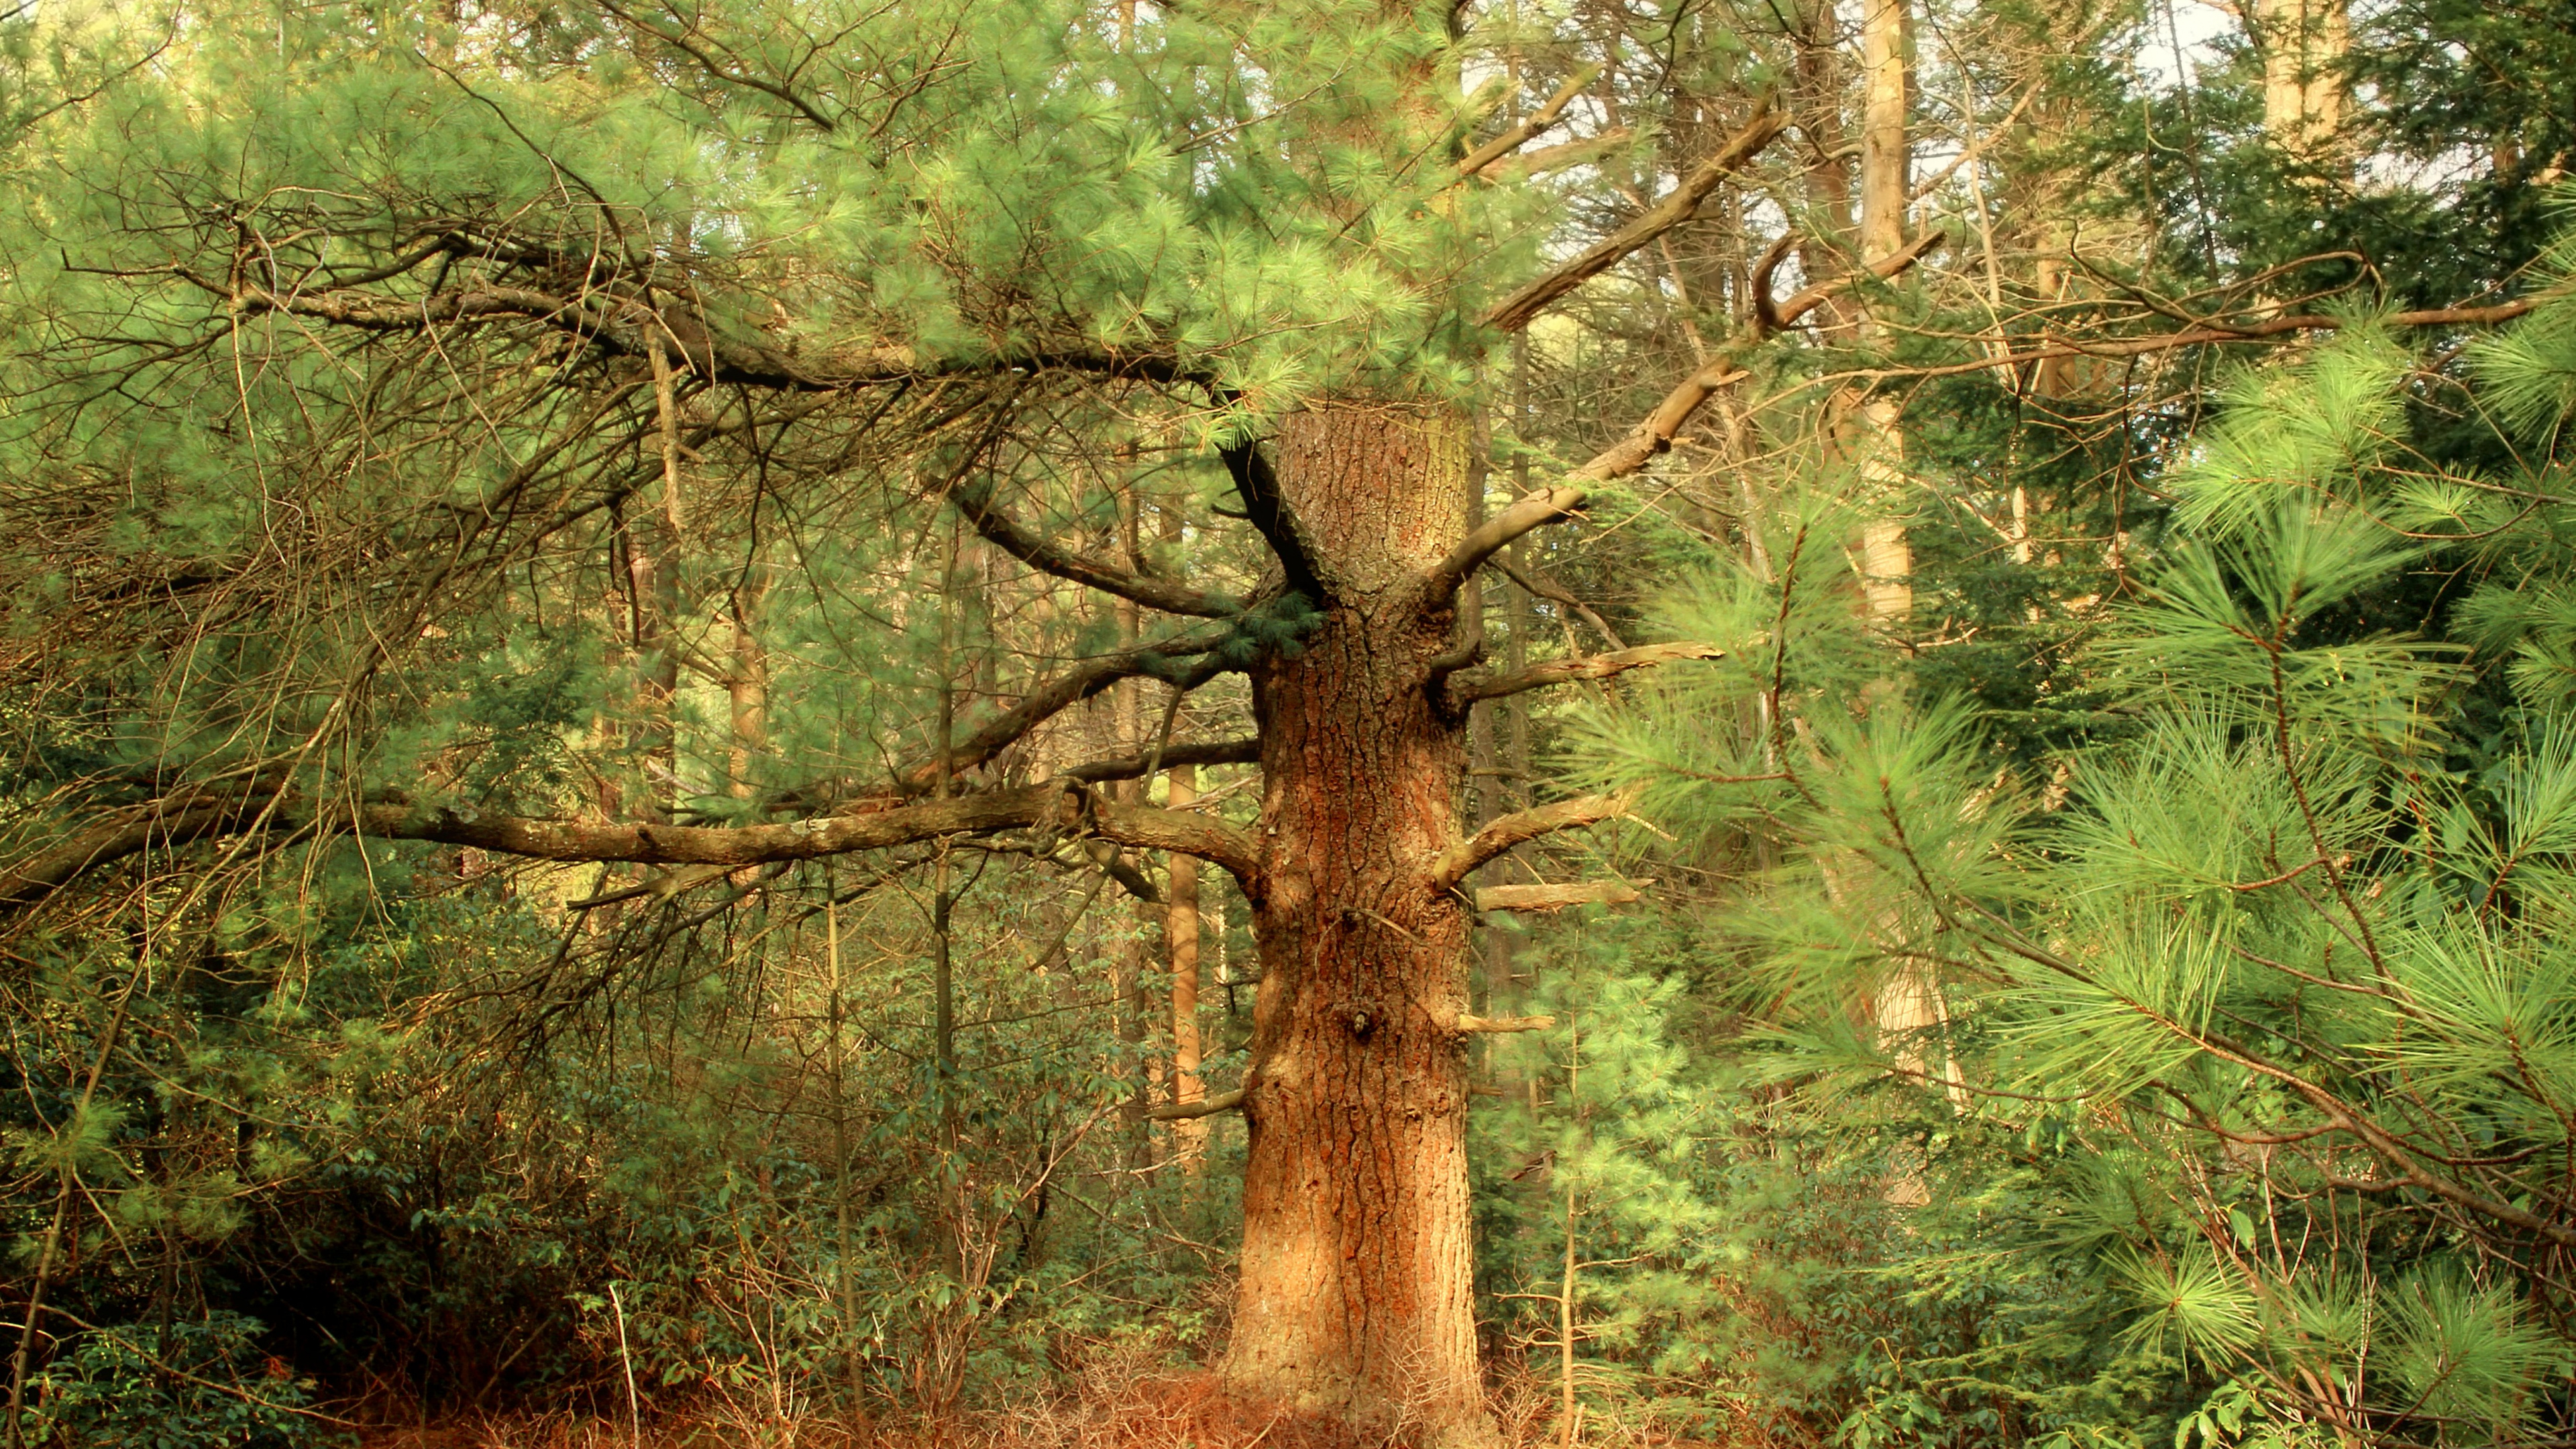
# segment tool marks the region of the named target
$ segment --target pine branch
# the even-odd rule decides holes
[[[1029,566],[1041,572],[1170,613],[1202,617],[1226,617],[1240,612],[1242,605],[1228,596],[1193,589],[1173,581],[1156,579],[1062,547],[1019,526],[994,504],[990,482],[956,485],[948,497],[980,535]]]
[[[1261,743],[1257,736],[1219,741],[1171,745],[1164,749],[1159,762],[1160,767],[1258,763]],[[1152,767],[1147,757],[1135,756],[1119,759],[1084,763],[1061,772],[1063,777],[1091,784],[1144,777]]]
[[[1482,325],[1507,332],[1523,329],[1550,303],[1692,218],[1707,197],[1763,151],[1786,128],[1787,119],[1767,93],[1757,102],[1751,121],[1657,204],[1623,228],[1544,277],[1527,284],[1483,317]]]
[[[1677,660],[1709,660],[1723,657],[1723,651],[1705,643],[1679,642],[1643,646],[1611,653],[1543,662],[1509,674],[1454,679],[1449,687],[1453,702],[1461,708],[1476,701],[1503,697],[1564,683],[1608,678],[1632,669],[1651,667]]]
[[[428,333],[438,328],[508,321],[532,322],[613,356],[645,357],[658,348],[678,367],[696,371],[711,381],[773,390],[834,392],[907,381],[1063,370],[1160,383],[1192,380],[1169,355],[1100,349],[1034,347],[983,358],[924,359],[908,347],[855,348],[811,357],[795,357],[777,348],[716,335],[682,312],[669,316],[605,289],[568,296],[525,287],[477,286],[412,299],[339,288],[281,293],[253,286],[230,288],[182,273],[184,279],[219,297],[237,319],[275,312],[383,334]]]
[[[421,807],[382,797],[354,808],[317,808],[309,801],[254,791],[173,811],[154,810],[78,832],[0,874],[0,912],[35,905],[89,872],[154,847],[172,847],[229,834],[263,818],[274,836],[341,834],[472,847],[514,857],[565,862],[744,867],[888,848],[947,836],[1032,827],[1089,835],[1131,848],[1174,851],[1220,864],[1257,894],[1259,873],[1253,842],[1241,832],[1202,814],[1115,802],[1075,784],[1052,782],[852,813],[740,827],[703,827],[640,823],[603,823],[485,813],[468,806]]]
[[[1465,840],[1444,851],[1433,868],[1431,879],[1434,892],[1448,891],[1476,869],[1521,844],[1563,830],[1585,828],[1626,815],[1636,799],[1634,790],[1612,794],[1587,796],[1501,816]]]
[[[1555,125],[1567,107],[1598,74],[1598,66],[1587,66],[1574,73],[1548,101],[1527,117],[1472,152],[1457,164],[1456,173],[1463,178],[1475,177]]]
[[[1643,899],[1640,889],[1626,882],[1611,880],[1565,884],[1521,884],[1484,887],[1476,891],[1476,910],[1549,913],[1576,904],[1628,904]]]

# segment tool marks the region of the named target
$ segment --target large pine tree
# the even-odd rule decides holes
[[[1617,816],[1618,797],[1578,798],[1462,826],[1466,721],[1473,701],[1694,654],[1685,645],[1495,672],[1462,588],[1514,538],[1581,514],[1588,484],[1636,471],[1660,453],[1732,363],[1702,368],[1609,454],[1487,518],[1471,415],[1488,349],[1574,288],[1672,229],[1781,130],[1767,103],[1745,99],[1656,204],[1558,268],[1536,266],[1500,163],[1565,111],[1502,80],[1470,87],[1448,9],[1368,4],[1125,7],[797,3],[194,14],[158,65],[32,134],[9,199],[12,517],[31,535],[13,622],[26,696],[54,721],[0,889],[16,918],[76,931],[132,908],[139,968],[225,874],[350,836],[456,850],[459,874],[511,858],[598,865],[585,910],[706,889],[742,899],[778,865],[869,851],[922,865],[963,839],[1050,855],[1079,839],[1141,891],[1116,849],[1184,853],[1231,871],[1253,911],[1262,971],[1251,1062],[1233,1106],[1250,1122],[1241,1286],[1226,1377],[1244,1395],[1467,1444],[1488,1438],[1472,1311],[1464,1080],[1470,873],[1522,842]],[[1117,784],[1177,763],[1259,765],[1257,815],[1160,808]],[[1044,625],[961,665],[962,573]],[[1130,719],[1093,757],[1064,712],[1115,688]],[[1248,712],[1204,690],[1249,675]]]

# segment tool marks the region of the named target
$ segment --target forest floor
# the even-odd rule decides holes
[[[1288,1413],[1262,1414],[1223,1402],[1215,1393],[1211,1374],[1144,1377],[1113,1386],[1091,1381],[1060,1397],[1035,1398],[1006,1407],[964,1410],[939,1423],[903,1418],[853,1424],[837,1417],[795,1417],[744,1410],[646,1417],[639,1426],[620,1416],[520,1414],[361,1430],[361,1449],[1256,1449],[1389,1449],[1383,1437],[1362,1441],[1344,1430]]]
[[[412,1426],[374,1426],[361,1430],[361,1449],[1401,1449],[1407,1437],[1357,1436],[1337,1425],[1285,1412],[1266,1413],[1226,1402],[1216,1394],[1213,1374],[1196,1372],[1142,1376],[1108,1383],[1093,1375],[1064,1395],[957,1414],[943,1424],[902,1421],[852,1424],[841,1419],[740,1411],[645,1418],[639,1427],[624,1418],[563,1413],[496,1416]],[[1530,1391],[1546,1387],[1526,1382],[1507,1386],[1495,1403],[1505,1449],[1527,1449],[1559,1442],[1551,1395]],[[1584,1425],[1583,1442],[1592,1449],[1691,1449],[1685,1442],[1596,1420]]]

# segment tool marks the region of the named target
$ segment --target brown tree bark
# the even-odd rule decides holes
[[[1452,608],[1425,581],[1466,531],[1467,436],[1463,418],[1445,409],[1350,404],[1314,408],[1286,419],[1278,440],[1280,486],[1318,573],[1324,621],[1294,656],[1268,659],[1253,674],[1266,780],[1258,838],[1262,890],[1254,906],[1263,967],[1244,1110],[1250,1125],[1241,1284],[1225,1378],[1236,1392],[1445,1445],[1490,1443],[1472,1316],[1465,1061],[1457,1021],[1466,1006],[1468,914],[1455,894],[1434,889],[1434,870],[1459,837],[1455,806],[1464,764],[1463,719],[1439,704],[1435,663],[1451,643]]]

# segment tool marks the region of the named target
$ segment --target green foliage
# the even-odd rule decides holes
[[[259,1321],[219,1311],[201,1320],[180,1320],[165,1333],[143,1326],[94,1329],[75,1335],[47,1369],[30,1379],[27,1437],[30,1444],[85,1449],[318,1449],[355,1440],[307,1409],[314,1383],[258,1349]]]
[[[2554,1262],[2576,1194],[2565,1172],[2576,1096],[2576,961],[2565,949],[2576,753],[2558,685],[2534,664],[2535,624],[2514,593],[2567,569],[2556,493],[2531,495],[2500,537],[2411,537],[2388,520],[2431,479],[2475,491],[2491,480],[2435,461],[2408,433],[2403,400],[2419,376],[2381,341],[2354,336],[2291,368],[2247,375],[2176,480],[2185,532],[2163,549],[2095,656],[2129,701],[2124,731],[2038,762],[2031,779],[1976,710],[1882,693],[1857,716],[1814,701],[1754,801],[1684,763],[1707,707],[1659,696],[1660,716],[1592,727],[1584,748],[1607,778],[1659,777],[1664,820],[1716,835],[1762,828],[1780,855],[1723,937],[1778,1018],[1775,1072],[1813,1072],[1880,1096],[1889,1070],[1914,1083],[1933,1143],[1928,1188],[1973,1200],[2007,1182],[2026,1195],[2023,1247],[2090,1283],[2123,1354],[2172,1364],[2161,1391],[2176,1442],[2296,1443],[2364,1425],[2415,1443],[2517,1443],[2554,1431],[2571,1347]],[[2576,310],[2559,298],[2478,355],[2477,380],[2500,391],[2499,423],[2544,453],[2559,448],[2552,339]],[[2469,571],[2462,637],[2370,627],[2368,602],[2425,564]],[[2515,691],[2514,728],[2499,740],[2464,740],[2463,706],[2495,675]],[[1934,1411],[1892,1390],[1872,1400],[1869,1441],[1922,1434]],[[2004,1144],[2082,1143],[2083,1173]],[[1938,1018],[1887,1026],[1882,1013],[1938,991]],[[2103,1399],[2061,1432],[2111,1433]],[[2520,480],[2555,477],[2554,454]]]

